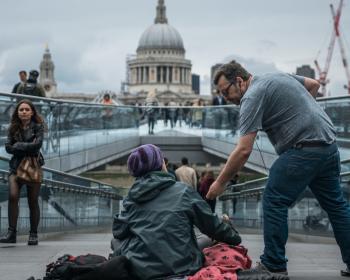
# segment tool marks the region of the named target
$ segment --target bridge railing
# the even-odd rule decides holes
[[[138,111],[135,107],[125,106],[104,105],[42,98],[12,94],[0,93],[0,153],[4,155],[4,143],[6,139],[11,117],[18,101],[25,98],[31,100],[45,120],[47,126],[47,130],[42,148],[43,153],[45,158],[48,159],[66,155],[120,141],[134,137],[138,137]]]
[[[47,232],[52,232],[68,230],[74,230],[89,227],[102,227],[111,225],[113,215],[119,212],[120,202],[123,198],[118,189],[106,184],[97,181],[75,176],[44,168],[44,179],[41,188],[39,199],[41,214],[39,229],[40,233]],[[8,160],[0,156],[0,231],[6,232],[8,225]],[[29,231],[29,210],[26,199],[26,188],[21,192],[20,201],[20,207],[18,223],[18,232],[25,233]]]
[[[25,96],[33,101],[45,119],[48,129],[42,149],[46,158],[61,156],[88,149],[146,134],[150,134],[165,130],[177,130],[185,133],[194,134],[202,137],[203,146],[215,153],[227,155],[232,146],[238,143],[239,135],[239,107],[234,105],[220,106],[183,106],[179,105],[173,106],[135,106],[105,105]],[[350,158],[350,132],[350,96],[340,96],[342,97],[325,98],[317,99],[320,105],[330,117],[337,131],[338,137],[338,145],[345,150],[341,154],[346,158]],[[265,133],[258,133],[251,161],[259,161],[260,172],[270,167],[276,157],[275,151]],[[25,97],[21,95],[0,93],[0,149],[2,148],[6,137],[10,119],[17,101]],[[154,130],[147,128],[154,126]],[[262,153],[264,158],[260,159]]]
[[[219,199],[219,208],[223,213],[227,213],[234,221],[237,226],[251,228],[261,229],[263,225],[263,218],[262,199],[268,177],[260,179],[230,186]],[[290,209],[288,217],[289,228],[290,232],[314,235],[323,235],[328,236],[333,234],[329,219],[326,213],[321,207],[309,188],[307,189]],[[346,199],[350,204],[350,160],[342,160],[341,186]]]
[[[178,106],[109,106],[96,104],[30,97],[26,96],[24,98],[30,98],[38,108],[39,112],[44,116],[48,127],[48,131],[43,147],[44,158],[53,158],[119,141],[126,141],[143,133],[150,134],[149,126],[153,124],[158,131],[171,129],[200,136],[205,150],[226,157],[231,152],[239,137],[239,107],[235,106]],[[338,133],[337,141],[339,146],[342,159],[350,157],[350,96],[332,98],[324,98],[317,100],[330,117]],[[268,173],[268,169],[276,158],[276,154],[265,133],[259,133],[254,147],[254,151],[247,164],[262,172]],[[16,102],[24,96],[4,93],[0,93],[0,149],[1,155],[5,155],[3,145],[6,137],[9,124]],[[243,219],[250,219],[251,214],[257,219],[257,214],[261,213],[261,206],[257,207],[253,206],[260,203],[259,195],[250,196],[252,192],[247,192],[247,201],[238,201],[247,205],[253,205],[251,209],[244,206],[245,212],[241,214]],[[305,213],[299,216],[295,214],[295,221],[301,216],[306,219],[304,214],[312,212],[311,209],[318,209],[315,201],[306,200],[309,206],[302,204],[292,213]],[[251,189],[263,187],[263,181],[251,183]],[[319,212],[319,219],[323,214]],[[310,203],[314,205],[310,209]],[[6,211],[2,208],[2,212]]]

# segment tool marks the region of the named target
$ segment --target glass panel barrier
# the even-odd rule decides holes
[[[324,109],[331,119],[334,125],[337,132],[337,142],[339,147],[340,153],[342,159],[350,159],[350,100],[350,96],[343,96],[341,97],[327,98],[323,98],[319,100],[319,104]]]
[[[203,146],[224,156],[228,155],[238,141],[239,137],[239,107],[231,105],[225,106],[158,106],[107,106],[78,102],[71,102],[59,100],[31,98],[46,121],[48,129],[42,150],[46,159],[54,158],[102,146],[111,143],[115,143],[137,139],[141,136],[156,134],[162,135],[181,136],[192,135],[201,137]],[[43,225],[57,226],[61,225],[68,226],[76,223],[82,225],[89,225],[105,219],[110,219],[111,208],[117,207],[117,200],[91,196],[84,192],[85,188],[90,190],[108,191],[109,187],[96,182],[58,172],[46,171],[43,189],[47,188],[46,195],[46,200],[41,198],[41,206],[45,214],[43,218]],[[218,206],[219,212],[230,212],[237,222],[242,221],[242,225],[261,226],[262,222],[262,214],[261,199],[266,179],[262,179],[230,187],[225,195],[221,197],[221,202]],[[349,176],[346,172],[350,172],[350,96],[318,99],[318,103],[330,117],[338,133],[337,140],[342,161],[342,184],[345,195],[349,199]],[[308,190],[290,211],[291,230],[306,232],[307,227],[311,232],[315,230],[328,234],[330,233],[330,227],[325,215]],[[267,173],[269,168],[277,156],[265,133],[259,132],[256,141],[250,163],[255,163],[256,170]],[[4,148],[10,118],[17,100],[23,96],[7,94],[0,94],[0,154],[6,156]],[[0,191],[1,203],[5,201],[2,191],[6,186],[6,179],[2,180]],[[7,163],[0,160],[0,168],[5,172],[8,168]],[[2,217],[2,225],[6,213],[6,207],[1,204]],[[76,186],[71,193],[65,191],[69,186]],[[73,204],[71,211],[67,212],[62,211]],[[22,218],[24,226],[28,221]],[[119,190],[112,190],[116,195]]]
[[[112,218],[114,214],[119,212],[119,203],[122,199],[122,196],[118,195],[118,190],[111,186],[100,182],[66,174],[48,169],[44,169],[44,178],[40,193],[39,202],[41,212],[41,216],[39,228],[39,232],[50,232],[82,228],[87,227],[110,226],[112,222]],[[8,204],[8,160],[0,157],[0,231],[5,232],[8,226],[8,214],[7,210]],[[29,231],[29,212],[26,195],[26,187],[21,190],[20,203],[20,213],[18,221],[18,232],[25,233]]]
[[[233,220],[236,226],[261,229],[263,224],[262,205],[262,198],[267,179],[262,179],[235,185],[229,187],[219,199],[219,208],[223,213],[227,213]],[[289,225],[290,232],[317,235],[332,235],[332,229],[327,215],[308,188],[293,206],[289,210],[289,215],[288,219]],[[350,203],[350,172],[343,172],[341,175],[341,184],[345,199]]]
[[[179,136],[188,134],[202,137],[202,130],[204,126],[203,122],[205,117],[206,108],[202,106],[138,106],[138,112],[140,128],[140,135],[151,135],[163,132],[177,132]],[[177,136],[174,133],[172,135]]]
[[[138,121],[135,117],[137,113],[138,109],[134,107],[122,106],[110,106],[95,104],[62,101],[58,100],[39,98],[24,96],[32,101],[40,113],[44,118],[47,125],[47,130],[42,148],[42,152],[45,158],[48,159],[82,151],[100,146],[120,140],[140,137],[138,131]],[[7,136],[7,132],[12,114],[18,100],[24,97],[20,95],[8,94],[0,94],[0,155],[7,155],[4,149],[4,145]]]
[[[141,135],[154,134],[167,131],[174,136],[194,135],[202,137],[203,141],[208,140],[215,140],[217,144],[237,144],[239,137],[239,107],[234,105],[220,106],[170,106],[109,106],[49,99],[31,98],[38,109],[45,118],[48,128],[47,134],[42,148],[45,158],[52,158],[102,146],[109,143],[113,143],[127,139],[137,138]],[[341,150],[341,159],[350,159],[350,145],[348,139],[350,135],[350,109],[350,96],[335,98],[322,98],[317,101],[325,110],[332,120],[338,134],[338,144]],[[0,124],[0,152],[5,150],[3,146],[6,136],[10,118],[16,102],[20,95],[0,94],[0,109],[1,113]],[[256,154],[253,160],[260,161],[260,168],[268,169],[276,157],[274,149],[265,133],[259,131],[254,147]],[[263,158],[258,157],[262,152]]]

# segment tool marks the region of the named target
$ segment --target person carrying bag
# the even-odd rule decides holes
[[[42,167],[44,164],[44,159],[40,151],[43,142],[44,130],[44,122],[42,117],[38,114],[36,109],[30,100],[22,100],[17,104],[12,116],[7,139],[5,146],[7,153],[12,155],[9,165],[10,172],[9,177],[9,181],[8,220],[9,226],[7,234],[0,239],[0,243],[16,243],[17,221],[18,220],[20,192],[23,185],[27,186],[28,203],[30,212],[30,232],[28,241],[28,245],[38,245],[38,240],[37,229],[39,224],[40,216],[40,210],[38,200],[42,178]]]
[[[39,151],[38,156],[35,157],[31,156],[27,156],[22,159],[17,169],[17,179],[18,179],[24,182],[33,183],[41,183],[42,181],[43,175],[42,168],[40,162],[40,157],[42,157],[41,153]],[[32,143],[35,143],[35,139],[34,142]]]

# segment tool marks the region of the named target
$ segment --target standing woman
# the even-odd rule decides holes
[[[40,211],[38,199],[41,183],[24,181],[17,176],[17,171],[22,161],[26,157],[31,157],[36,159],[41,167],[45,163],[40,151],[41,146],[42,147],[44,131],[44,119],[38,114],[36,109],[30,100],[25,99],[18,103],[12,116],[8,134],[8,138],[5,145],[7,153],[13,154],[9,164],[10,169],[9,180],[8,220],[9,224],[8,232],[5,237],[0,239],[0,243],[16,243],[16,234],[19,206],[20,190],[23,185],[27,185],[27,195],[30,214],[30,232],[28,245],[37,245],[38,241],[37,230],[40,218]]]

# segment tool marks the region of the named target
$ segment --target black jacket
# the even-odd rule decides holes
[[[16,174],[16,171],[23,157],[28,156],[33,156],[37,157],[40,153],[39,162],[42,166],[44,164],[44,160],[40,152],[40,150],[42,146],[44,134],[44,124],[38,124],[32,121],[30,124],[28,129],[20,131],[14,135],[7,134],[9,135],[5,144],[5,148],[8,153],[13,155],[10,161],[9,165],[11,174]]]
[[[215,96],[213,99],[212,103],[214,103],[211,105],[215,106],[222,105],[227,105],[227,103],[224,97],[220,96],[219,98],[219,96]],[[219,100],[221,97],[221,103],[220,105],[220,100]]]
[[[23,83],[19,82],[15,84],[12,90],[12,93],[17,93],[19,86]]]
[[[17,89],[17,93],[20,94],[33,96],[42,97],[46,97],[45,91],[44,90],[42,86],[38,83],[34,81],[28,80],[26,83],[22,84],[19,85]]]
[[[167,276],[176,275],[192,275],[203,267],[204,257],[198,246],[194,230],[194,225],[203,233],[216,240],[237,246],[241,241],[240,236],[227,224],[220,221],[216,214],[213,214],[209,206],[194,189],[180,182],[176,182],[174,177],[168,173],[162,172],[152,172],[136,180],[123,203],[124,209],[120,215],[115,217],[113,228],[114,237],[121,240],[121,246],[116,254],[124,255],[131,261],[132,273],[135,279],[148,280],[158,278],[162,279]]]

